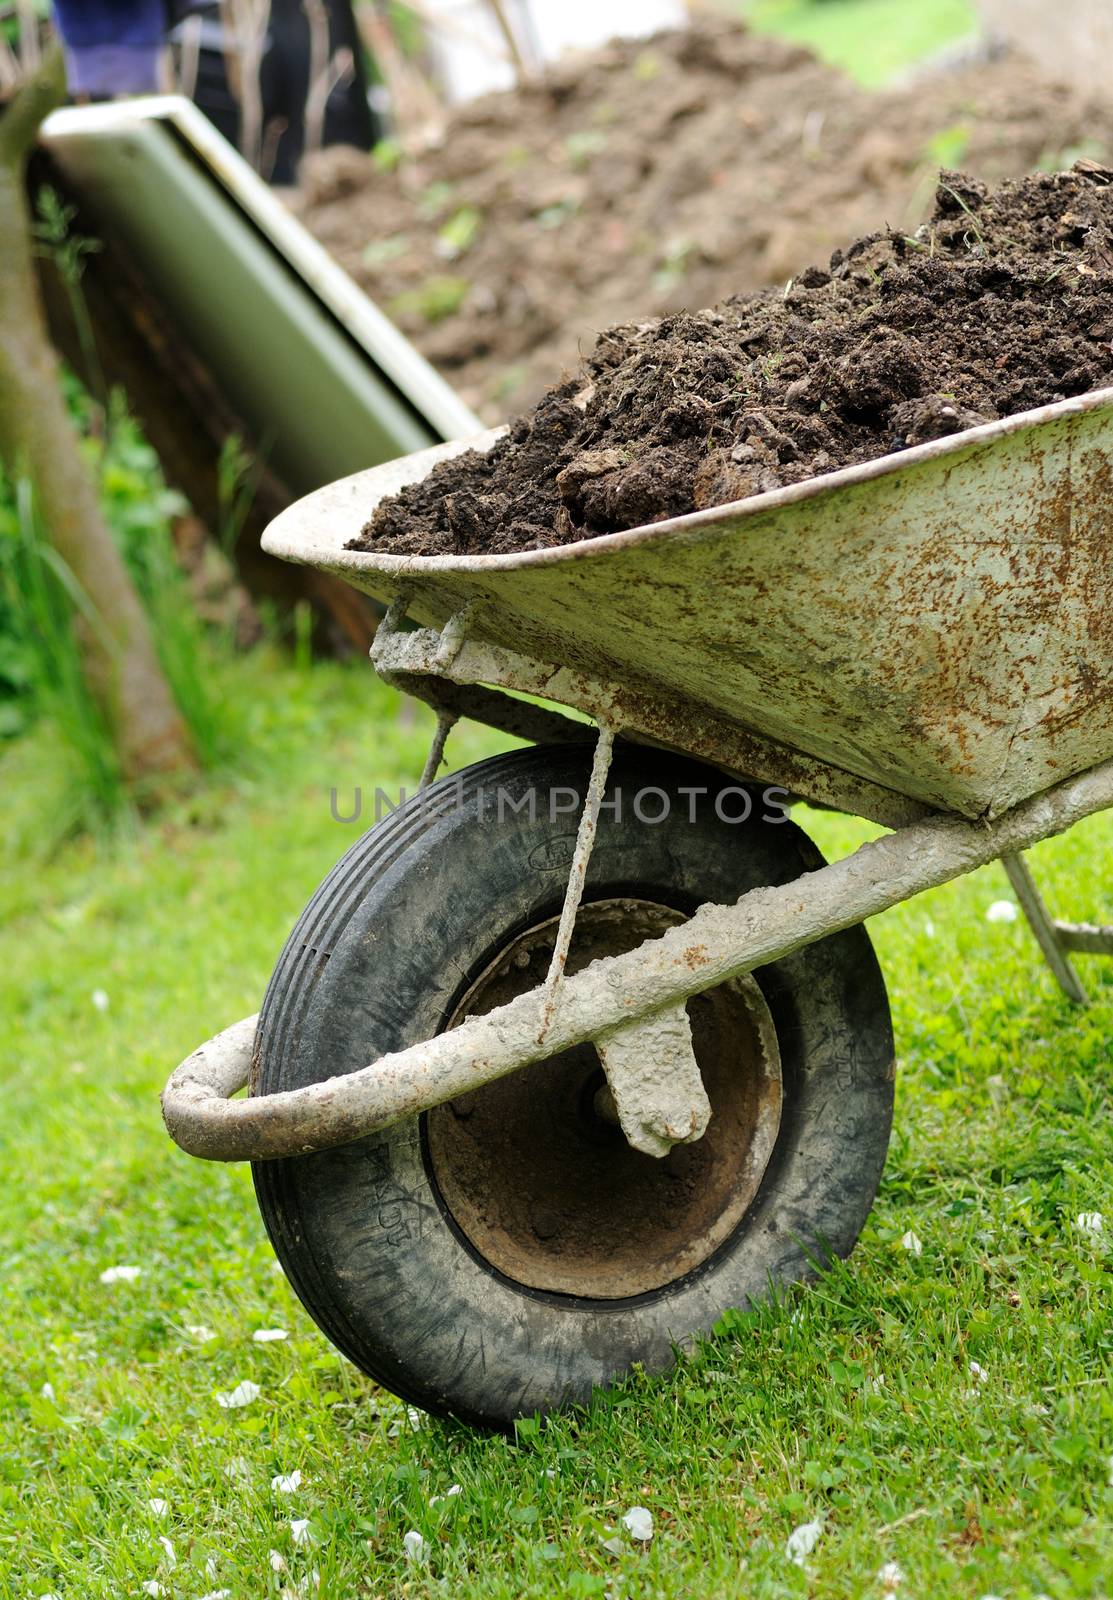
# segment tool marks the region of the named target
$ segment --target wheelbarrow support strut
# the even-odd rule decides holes
[[[563,980],[546,1021],[551,994],[546,984],[428,1041],[386,1056],[359,1071],[286,1092],[232,1102],[249,1080],[256,1018],[247,1018],[203,1045],[174,1072],[163,1094],[163,1113],[172,1138],[192,1155],[215,1160],[268,1159],[306,1153],[352,1142],[577,1044],[594,1041],[605,1059],[609,1041],[636,1023],[648,1029],[659,1018],[666,1033],[675,1033],[676,1010],[688,999],[1002,856],[1011,856],[1113,804],[1113,762],[1108,762],[1026,801],[990,822],[938,817],[910,824],[788,884],[751,890],[733,905],[704,905],[685,923],[623,955],[606,958]],[[1072,948],[1101,947],[1077,940]]]

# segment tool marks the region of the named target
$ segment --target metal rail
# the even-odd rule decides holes
[[[730,978],[754,969],[1000,857],[1013,855],[1097,812],[1113,807],[1113,760],[1016,806],[992,822],[943,817],[921,821],[865,845],[849,856],[785,885],[753,889],[732,906],[704,905],[687,922],[623,955],[603,959],[564,981],[547,1027],[543,1030],[547,993],[543,985],[445,1034],[385,1057],[354,1073],[282,1093],[239,1101],[228,1098],[248,1082],[256,1019],[243,1020],[196,1051],[172,1074],[163,1096],[163,1113],[170,1134],[183,1149],[198,1157],[219,1160],[267,1159],[305,1153],[353,1141],[586,1040],[601,1042],[633,1024],[645,1027],[655,1015],[671,1027],[670,1008]]]

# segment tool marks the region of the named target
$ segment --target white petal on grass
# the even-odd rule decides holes
[[[623,1557],[626,1553],[627,1547],[622,1539],[616,1536],[601,1539],[601,1547],[610,1554],[617,1557]]]
[[[271,1549],[268,1558],[271,1569],[276,1573],[280,1573],[286,1569],[286,1563],[284,1558],[278,1550]]]
[[[434,1506],[462,1494],[462,1486],[457,1483],[453,1483],[443,1495],[436,1495],[432,1496],[429,1502],[430,1507]]]
[[[969,1363],[969,1372],[976,1380],[978,1384],[984,1383],[988,1379],[988,1374],[985,1368],[976,1361],[971,1360]]]
[[[262,1328],[254,1331],[252,1337],[254,1342],[261,1344],[285,1341],[288,1336],[287,1330],[276,1328]]]
[[[929,938],[935,938],[936,929],[932,920],[929,918],[924,920],[923,929],[925,935]]]
[[[420,1532],[411,1529],[403,1536],[403,1547],[406,1559],[412,1562],[420,1562],[425,1558],[426,1543]]]
[[[303,1474],[298,1468],[291,1473],[286,1475],[278,1474],[271,1478],[271,1489],[279,1493],[286,1494],[294,1493],[300,1486],[303,1480]]]
[[[299,1519],[292,1519],[289,1524],[292,1539],[295,1546],[310,1543],[309,1519],[303,1518]]]
[[[205,1343],[217,1337],[214,1331],[203,1325],[187,1325],[186,1332],[198,1343]]]
[[[647,1543],[652,1539],[654,1530],[652,1514],[648,1509],[642,1506],[634,1506],[623,1515],[621,1521],[632,1539],[640,1543]]]
[[[904,1581],[904,1574],[898,1563],[891,1561],[886,1563],[877,1573],[878,1581],[887,1592],[895,1591]]]
[[[224,1409],[237,1409],[245,1407],[257,1399],[261,1393],[261,1389],[259,1385],[250,1380],[243,1380],[230,1391],[216,1394],[217,1405]]]
[[[169,1509],[168,1502],[164,1499],[155,1497],[149,1499],[147,1503],[150,1513],[156,1517],[161,1518],[167,1515]]]
[[[56,1398],[54,1387],[49,1381],[43,1383],[40,1390],[40,1397],[45,1400],[53,1403]]]
[[[992,903],[988,908],[985,914],[987,921],[991,923],[1011,923],[1017,920],[1018,912],[1016,904],[1010,900],[999,900]]]
[[[224,1588],[216,1590],[210,1591],[201,1597],[201,1600],[230,1600],[232,1593],[231,1589]]]
[[[110,1003],[108,993],[102,988],[96,988],[90,996],[92,1004],[97,1011],[103,1013],[107,1011]]]
[[[908,1230],[902,1237],[900,1242],[903,1248],[907,1251],[917,1256],[922,1255],[923,1247],[921,1240],[912,1230]]]
[[[166,1591],[161,1583],[154,1579],[149,1579],[142,1584],[143,1592],[154,1600],[158,1600],[158,1598],[165,1595]]]
[[[1076,1218],[1074,1225],[1077,1231],[1087,1237],[1094,1239],[1102,1237],[1104,1229],[1104,1218],[1102,1212],[1080,1212]]]
[[[786,1543],[785,1555],[788,1560],[802,1567],[806,1557],[812,1553],[823,1533],[823,1524],[818,1520],[797,1526],[790,1534]]]
[[[215,1556],[210,1556],[206,1559],[204,1568],[206,1577],[214,1581],[218,1573],[217,1562]]]
[[[142,1274],[142,1268],[136,1265],[117,1265],[103,1270],[99,1276],[99,1281],[104,1284],[113,1284],[119,1282],[130,1282],[139,1278]]]
[[[171,1569],[175,1567],[177,1560],[173,1544],[168,1537],[164,1535],[159,1535],[157,1541],[164,1551],[166,1565]]]

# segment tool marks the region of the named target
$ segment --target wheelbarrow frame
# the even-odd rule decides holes
[[[308,497],[275,521],[265,543],[271,552],[343,575],[391,602],[372,653],[381,675],[436,707],[439,724],[422,783],[435,776],[451,724],[463,714],[535,741],[583,739],[584,724],[517,696],[523,693],[574,707],[598,724],[598,744],[580,821],[553,960],[545,982],[496,1010],[352,1073],[291,1091],[238,1101],[231,1098],[251,1081],[256,1017],[247,1018],[203,1045],[173,1073],[162,1098],[170,1136],[190,1154],[217,1160],[267,1160],[346,1144],[589,1040],[599,1052],[623,1130],[632,1145],[656,1156],[703,1133],[708,1112],[684,1011],[686,1000],[1000,857],[1052,969],[1071,999],[1085,1001],[1069,952],[1113,954],[1113,928],[1059,923],[1049,915],[1020,853],[1113,804],[1113,759],[1084,760],[1087,750],[1108,757],[1108,659],[1100,682],[1085,674],[1087,705],[1100,711],[1081,732],[1060,702],[1045,721],[1066,733],[1058,745],[1017,723],[1001,746],[1021,753],[997,807],[974,760],[953,759],[955,784],[949,807],[932,791],[950,778],[945,761],[919,767],[911,738],[894,787],[866,749],[855,770],[771,736],[698,700],[619,672],[614,676],[511,648],[488,628],[491,573],[513,567],[515,558],[395,558],[348,551],[335,538],[337,525],[354,533],[357,506],[366,516],[370,475],[359,475]],[[702,905],[684,925],[567,978],[564,971],[616,733],[693,754],[737,774],[876,821],[896,831],[790,884],[752,890],[732,906]],[[844,489],[932,463],[945,493],[951,465],[1010,448],[1042,517],[1072,519],[1070,472],[1075,427],[1082,429],[1089,540],[1098,531],[1110,550],[1105,468],[1095,442],[1113,421],[1113,390],[1017,417],[747,502],[592,543],[613,547],[705,530],[827,493],[833,506]],[[381,497],[463,446],[442,446],[374,471],[374,489]],[[1100,617],[1097,656],[1108,646],[1109,612],[1094,590],[1091,560],[1075,630]],[[1067,449],[1064,486],[1042,476],[1043,441]],[[1024,789],[1065,759],[1070,776],[1033,794]],[[403,629],[411,608],[438,625]],[[535,566],[569,555],[555,551],[527,559]],[[960,752],[970,730],[958,725],[953,748]],[[1023,525],[1023,506],[1000,512]]]

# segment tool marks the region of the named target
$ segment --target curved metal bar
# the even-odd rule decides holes
[[[1113,807],[1113,760],[1028,801],[993,822],[936,817],[868,843],[849,856],[785,885],[755,889],[730,906],[704,905],[686,922],[626,954],[600,960],[565,981],[541,1044],[546,991],[542,986],[431,1040],[384,1057],[357,1072],[286,1092],[232,1103],[227,1097],[241,1087],[249,1068],[255,1019],[245,1019],[195,1052],[172,1076],[163,1095],[163,1116],[174,1140],[193,1155],[217,1160],[270,1159],[346,1144],[536,1061],[634,1022],[870,916],[920,892],[1059,832],[1092,813]]]

